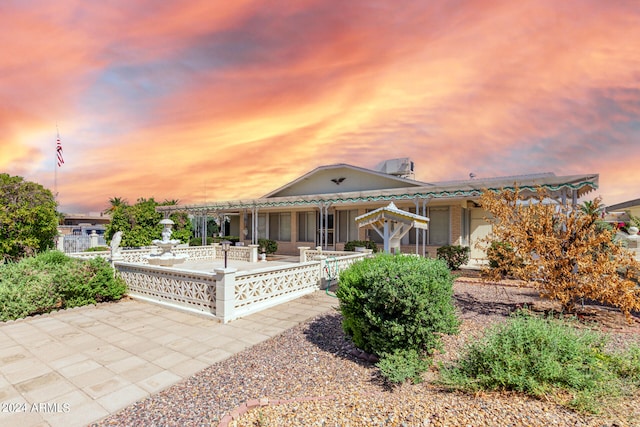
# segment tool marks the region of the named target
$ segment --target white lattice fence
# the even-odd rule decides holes
[[[178,255],[182,254],[187,255],[189,260],[211,260],[215,258],[216,251],[214,247],[210,245],[211,246],[201,246],[183,247],[175,248],[172,252]]]
[[[339,276],[339,274],[355,262],[365,258],[369,255],[365,253],[351,253],[351,255],[336,257],[328,256],[325,261],[325,266],[323,269],[323,279],[337,279]]]
[[[127,284],[131,296],[137,297],[192,311],[196,311],[201,313],[215,315],[216,311],[216,281],[214,273],[199,272],[161,267],[136,265],[116,262],[115,266]]]
[[[279,304],[306,294],[311,293],[318,289],[321,273],[321,267],[320,262],[315,261],[300,264],[290,267],[277,267],[237,274],[235,278],[235,297],[234,312],[235,316],[243,315],[261,310],[267,307]]]
[[[227,254],[228,259],[231,260],[245,261],[249,262],[250,258],[251,248],[242,246],[231,246]],[[224,259],[224,253],[220,247],[216,253],[216,259]]]
[[[347,251],[336,251],[314,250],[306,250],[306,260],[314,260],[317,256],[336,257],[350,256],[355,252]]]

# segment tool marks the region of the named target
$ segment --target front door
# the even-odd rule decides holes
[[[470,229],[470,260],[473,262],[477,262],[477,260],[486,260],[486,251],[482,248],[488,245],[482,241],[491,233],[492,226],[484,219],[489,213],[479,208],[471,208]]]
[[[325,217],[318,213],[317,221],[318,221],[317,233],[318,233],[317,239],[318,245],[328,250],[334,250],[335,246],[334,237],[334,213],[329,213],[326,217],[326,224],[321,224],[321,222]],[[324,239],[326,234],[326,240]]]

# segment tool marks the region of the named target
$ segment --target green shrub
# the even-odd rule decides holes
[[[33,270],[17,263],[8,263],[0,267],[0,321],[12,320],[36,314],[48,312],[61,307],[61,302],[50,273],[45,271]]]
[[[226,240],[227,241],[229,241],[234,244],[240,241],[240,238],[237,236],[225,236],[219,237],[221,236],[217,236],[212,238],[214,243],[219,243]]]
[[[276,252],[278,248],[278,245],[276,241],[269,239],[258,239],[258,244],[260,247],[260,251],[265,250],[266,254],[272,254]]]
[[[61,296],[64,308],[69,308],[120,299],[126,291],[126,286],[123,280],[118,276],[114,277],[114,273],[108,262],[103,258],[95,258],[88,261],[79,262],[75,263],[71,269],[65,272],[65,278],[60,278],[59,285],[59,292]]]
[[[99,252],[110,251],[110,248],[106,246],[95,246],[97,247],[92,247],[85,250],[84,252]]]
[[[421,374],[427,370],[431,364],[431,359],[425,356],[414,349],[405,350],[403,349],[398,349],[380,360],[377,365],[383,377],[388,381],[392,383],[401,383],[410,378],[415,383],[422,382]]]
[[[511,390],[538,397],[555,396],[556,401],[581,410],[596,412],[599,400],[620,394],[633,383],[637,386],[640,379],[640,349],[634,348],[622,354],[609,354],[605,353],[606,336],[593,331],[573,328],[565,321],[518,314],[505,323],[496,325],[488,330],[484,337],[469,344],[462,358],[456,364],[441,368],[441,381],[453,388],[459,388],[470,391],[487,390]],[[574,397],[569,401],[562,401],[567,394]],[[620,378],[626,378],[624,385]]]
[[[345,243],[344,250],[347,251],[355,251],[356,246],[357,247],[365,247],[365,248],[373,250],[373,254],[378,252],[378,248],[376,243],[372,241],[366,240],[367,241],[355,240],[354,241],[350,241]]]
[[[439,335],[455,333],[459,324],[452,301],[453,277],[442,261],[402,255],[380,254],[374,257],[357,262],[341,273],[339,285],[336,295],[339,299],[339,309],[343,316],[343,329],[356,346],[367,352],[376,354],[381,358],[382,374],[387,378],[394,381],[403,376],[400,371],[402,357],[416,354],[425,359],[441,346]],[[410,361],[405,363],[420,368],[425,367]]]
[[[470,248],[466,246],[454,245],[445,245],[437,249],[437,258],[445,261],[447,265],[450,270],[457,270],[462,265],[467,263],[469,259]]]
[[[0,266],[0,320],[4,321],[41,313],[49,312],[53,310],[119,299],[126,291],[126,285],[122,279],[114,276],[113,270],[105,259],[97,258],[88,261],[70,258],[58,251],[48,251],[34,257],[26,258],[17,263],[11,263]]]
[[[192,237],[189,242],[189,246],[202,246],[202,238],[200,237]],[[206,240],[206,245],[210,245],[214,243],[214,238],[212,237],[207,237]]]

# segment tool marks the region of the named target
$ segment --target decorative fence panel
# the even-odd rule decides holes
[[[228,253],[227,251],[227,256],[229,260],[247,261],[248,263],[250,260],[251,247],[237,246],[230,246]],[[216,259],[224,259],[224,253],[220,246],[216,252]]]
[[[118,262],[114,264],[127,285],[131,296],[142,298],[189,310],[212,315],[216,315],[216,281],[215,274],[211,273],[152,266],[145,266]]]
[[[216,273],[211,273],[166,267],[153,266],[126,262],[115,262],[114,265],[127,284],[131,296],[187,310],[214,315],[222,321],[227,322],[268,308],[316,291],[324,280],[337,278],[340,272],[356,261],[369,255],[365,253],[356,253],[348,252],[340,256],[285,266],[280,265],[272,267],[239,272],[234,269],[216,269]],[[134,257],[125,255],[135,251],[121,251],[126,260]],[[137,250],[136,258],[149,251]],[[206,251],[194,253],[198,256],[206,257]]]
[[[323,274],[322,278],[328,280],[333,280],[338,278],[341,271],[343,271],[355,262],[365,258],[369,255],[365,253],[350,253],[350,255],[340,256],[334,257],[329,255],[324,261],[325,265],[322,274]]]
[[[267,308],[318,290],[321,276],[321,262],[315,261],[287,267],[280,266],[237,274],[235,278],[235,296],[234,313],[236,317]]]

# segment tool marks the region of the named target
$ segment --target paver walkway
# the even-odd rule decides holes
[[[224,325],[212,319],[167,308],[149,303],[131,300],[73,309],[0,324],[0,426],[34,427],[39,426],[85,426],[184,379],[217,362],[337,306],[337,300],[320,291],[312,294]]]

